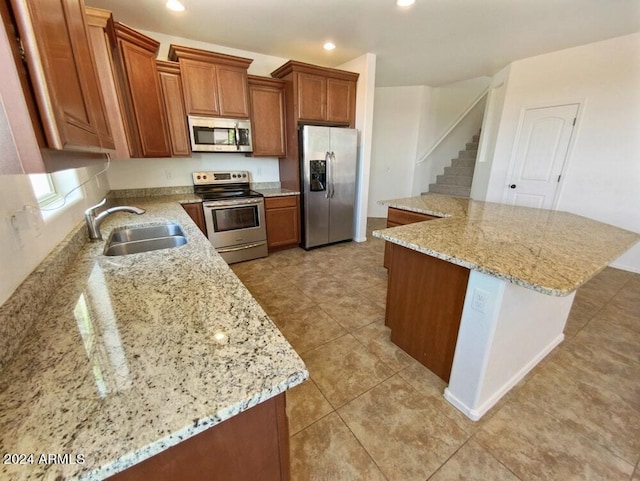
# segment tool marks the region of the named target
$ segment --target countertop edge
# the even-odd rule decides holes
[[[101,481],[136,465],[213,427],[243,412],[296,386],[310,378],[307,370],[291,376],[284,382],[272,389],[265,390],[257,395],[240,401],[207,417],[196,420],[196,422],[155,441],[143,448],[125,455],[115,460],[111,464],[104,465],[93,471],[76,478],[79,481]]]

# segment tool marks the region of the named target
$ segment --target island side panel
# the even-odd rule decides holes
[[[445,398],[471,419],[478,420],[564,339],[563,331],[576,292],[560,297],[547,295],[477,271],[471,271],[449,385],[445,391]]]
[[[448,382],[450,374],[457,340],[469,275],[469,269],[397,245],[389,243],[390,253],[386,318],[386,323],[391,329],[391,340],[402,349],[444,380]]]
[[[227,481],[244,481],[249,480],[272,481],[289,481],[289,442],[285,395],[282,393],[255,406],[219,424],[109,478],[108,481],[135,481],[146,480],[163,481],[217,479]]]

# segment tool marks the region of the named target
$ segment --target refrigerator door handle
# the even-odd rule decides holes
[[[325,155],[325,169],[327,176],[325,183],[325,198],[328,199],[331,197],[331,174],[332,176],[331,165],[332,165],[330,152],[327,151]]]
[[[330,159],[331,157],[330,172],[331,177],[330,182],[330,186],[331,192],[330,197],[333,198],[335,193],[334,174],[334,165],[336,161],[336,157],[334,152],[331,152]]]

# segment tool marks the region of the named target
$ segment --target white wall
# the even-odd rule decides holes
[[[376,203],[381,200],[406,197],[411,195],[414,167],[417,154],[417,145],[422,116],[430,97],[430,88],[426,86],[412,86],[408,87],[384,87],[375,89],[375,111],[373,117],[373,137],[368,208],[368,216],[373,217],[386,217],[387,208]]]
[[[483,200],[486,198],[489,180],[491,173],[500,122],[504,105],[507,83],[510,70],[510,64],[492,77],[487,97],[486,104],[485,113],[482,124],[482,132],[479,145],[470,197],[477,200]]]
[[[0,264],[2,271],[0,278],[0,304],[4,303],[13,292],[56,246],[83,218],[83,211],[96,203],[111,189],[103,173],[99,178],[91,180],[74,195],[72,194],[64,208],[51,211],[40,211],[28,175],[0,175],[0,246]],[[63,172],[56,175],[69,177],[75,173],[78,180],[74,185],[90,179],[102,169],[102,164]]]
[[[376,58],[374,54],[368,53],[337,67],[341,69],[359,73],[357,85],[355,128],[359,131],[358,144],[359,149],[358,156],[356,197],[355,234],[354,240],[358,242],[366,241],[368,209],[368,201],[370,182],[370,173],[372,160],[373,126],[375,95]]]
[[[568,155],[567,164],[561,185],[557,209],[570,212],[640,233],[640,123],[640,33],[629,35],[513,62],[510,68],[503,109],[499,125],[490,177],[486,183],[486,200],[501,202],[506,190],[507,177],[521,112],[528,108],[579,102],[581,106],[573,145]],[[640,273],[640,245],[636,245],[612,265]]]
[[[221,154],[195,153],[189,158],[163,158],[127,159],[113,160],[107,174],[112,189],[125,189],[180,186],[188,186],[193,184],[191,173],[198,171],[225,170],[246,170],[251,172],[251,182],[279,182],[279,175],[278,160],[274,158],[257,158],[247,157],[242,154]]]
[[[439,139],[458,119],[488,86],[491,79],[486,76],[434,88],[427,86],[385,87],[375,89],[376,108],[374,113],[372,159],[368,215],[374,217],[386,217],[386,207],[376,204],[380,200],[412,196],[427,190],[429,183],[435,182],[436,176],[443,173],[444,166],[449,165],[452,160],[478,130],[482,120],[482,109],[481,105],[461,124],[447,138],[426,160],[417,164]]]

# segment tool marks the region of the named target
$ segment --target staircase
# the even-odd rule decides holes
[[[429,184],[428,192],[437,193],[461,197],[469,197],[476,159],[479,140],[479,134],[473,136],[472,141],[466,144],[466,149],[463,151],[459,151],[458,158],[452,160],[451,166],[444,168],[444,175],[438,175],[435,184]]]

